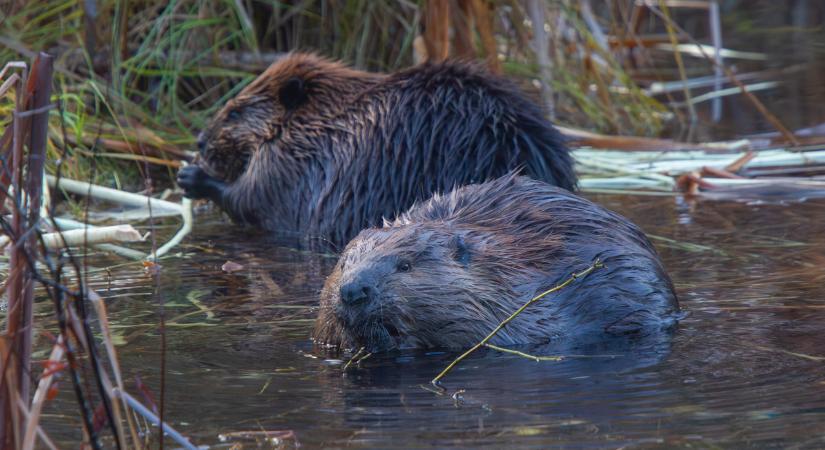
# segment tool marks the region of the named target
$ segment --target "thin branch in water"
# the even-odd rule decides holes
[[[365,347],[361,347],[350,359],[345,365],[342,370],[342,371],[346,372],[351,365],[355,362],[356,363],[361,361],[356,359],[363,354],[365,350]]]
[[[561,356],[537,356],[529,354],[519,351],[497,346],[492,344],[486,343],[484,346],[494,350],[506,353],[512,354],[536,361],[536,362],[543,361],[560,361],[565,358]]]
[[[163,430],[163,434],[167,435],[184,448],[188,450],[197,450],[199,449],[186,438],[168,424],[160,421],[159,417],[152,412],[128,393],[117,388],[113,388],[113,395],[122,398],[131,408],[131,409],[145,418],[154,425],[158,426]],[[162,442],[163,436],[160,437]]]
[[[355,363],[357,365],[359,365],[365,360],[373,355],[373,353],[367,353],[358,359]]]
[[[578,273],[574,273],[565,281],[548,290],[544,291],[527,302],[503,321],[491,332],[477,344],[458,357],[431,381],[432,385],[439,387],[438,382],[445,376],[460,362],[468,356],[483,346],[511,321],[520,314],[528,307],[549,294],[559,291],[580,278],[585,277],[597,269],[605,267],[598,257],[589,267]]]
[[[677,24],[665,14],[649,2],[645,4],[652,13],[667,23],[682,35],[686,37],[692,44],[696,45],[704,58],[711,62],[714,66],[722,69],[727,77],[740,89],[745,96],[754,106],[785,138],[793,147],[801,145],[792,132],[772,113],[768,110],[760,100],[747,90],[745,86],[728,67],[707,53],[701,45],[685,30]]]
[[[494,345],[489,343],[484,346],[504,353],[512,354],[539,362],[540,361],[560,361],[571,358],[583,359],[592,358],[607,358],[611,359],[621,357],[622,355],[605,354],[599,355],[572,354],[568,355],[542,356],[538,356]]]

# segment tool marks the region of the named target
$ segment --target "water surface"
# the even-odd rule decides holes
[[[241,431],[292,431],[302,446],[354,448],[484,446],[591,448],[753,447],[814,448],[825,446],[825,349],[825,232],[825,200],[780,204],[685,200],[679,197],[601,195],[590,197],[632,219],[652,236],[674,280],[684,310],[689,313],[671,339],[585,351],[619,356],[538,363],[511,355],[479,351],[444,379],[450,394],[463,389],[459,396],[438,395],[422,387],[457,355],[434,352],[372,357],[344,376],[341,362],[313,349],[309,338],[319,287],[335,261],[334,256],[298,251],[228,227],[217,214],[201,217],[195,234],[182,246],[183,256],[164,260],[157,295],[151,278],[133,264],[94,274],[94,288],[107,299],[126,379],[132,392],[136,375],[158,395],[159,377],[158,297],[164,298],[167,327],[167,416],[175,427],[199,444],[230,446],[235,440],[223,442],[219,435]],[[74,420],[65,416],[76,408],[68,395],[51,405],[47,418],[65,433],[59,439],[76,440]],[[230,275],[220,270],[227,259],[243,265],[244,269]],[[531,350],[545,354],[571,352],[569,348],[545,347]],[[289,436],[281,444],[295,445]]]

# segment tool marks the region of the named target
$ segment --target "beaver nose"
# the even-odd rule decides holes
[[[340,296],[341,300],[345,305],[350,306],[363,302],[370,301],[373,297],[376,289],[367,280],[357,279],[342,286],[340,290]]]

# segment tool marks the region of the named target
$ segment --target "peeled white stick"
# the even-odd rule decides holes
[[[172,238],[154,252],[146,256],[146,260],[154,261],[168,252],[182,241],[184,237],[191,232],[193,224],[193,217],[191,200],[187,198],[183,198],[180,206],[181,210],[180,212],[183,222],[182,226]]]
[[[78,247],[87,244],[96,244],[118,242],[136,242],[143,241],[144,237],[135,229],[130,225],[118,225],[112,226],[70,230],[57,233],[49,233],[41,235],[46,248]]]
[[[145,207],[149,204],[154,210],[163,211],[172,211],[182,216],[183,225],[171,240],[146,257],[149,260],[156,260],[181,242],[184,237],[192,231],[193,219],[191,205],[191,200],[184,198],[180,204],[122,191],[75,180],[60,178],[59,183],[55,176],[47,175],[46,178],[50,187],[63,189],[69,192],[80,195],[87,195],[104,200],[139,207]],[[2,241],[0,241],[0,248],[2,248]]]
[[[181,205],[167,201],[105,187],[91,184],[86,182],[62,178],[58,181],[56,177],[51,175],[45,175],[50,187],[55,188],[63,189],[68,192],[79,195],[88,195],[99,199],[136,207],[145,207],[150,204],[153,209],[172,211],[180,214],[182,209]]]
[[[99,244],[94,246],[102,250],[111,252],[130,259],[139,260],[143,260],[145,255],[143,252],[112,244]],[[98,227],[92,225],[65,218],[54,218],[56,225],[62,230],[84,229],[88,228],[93,229]],[[49,214],[43,214],[42,217],[47,217]],[[0,242],[0,249],[2,246],[2,242]]]

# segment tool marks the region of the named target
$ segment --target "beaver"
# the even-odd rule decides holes
[[[277,61],[222,108],[198,138],[199,156],[194,164],[180,170],[177,181],[189,198],[209,198],[223,208],[234,221],[268,230],[323,237],[335,244],[345,244],[363,228],[378,225],[436,192],[491,179],[520,168],[522,174],[572,191],[577,186],[572,159],[558,131],[545,119],[540,108],[509,82],[469,62],[428,63],[390,74],[364,73],[312,54],[290,54]]]
[[[315,342],[341,348],[365,348],[372,352],[402,348],[466,348],[477,343],[528,300],[590,266],[598,258],[604,266],[530,306],[497,334],[490,343],[499,345],[538,344],[564,339],[596,342],[612,335],[646,335],[647,331],[669,329],[679,316],[679,305],[670,279],[646,235],[627,219],[574,194],[539,181],[511,174],[485,183],[461,187],[445,195],[437,195],[380,227],[363,230],[347,247],[322,289],[319,313],[313,334]]]

